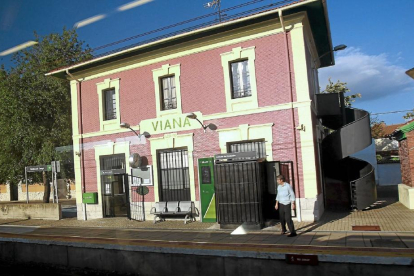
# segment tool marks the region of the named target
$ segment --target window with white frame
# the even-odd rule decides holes
[[[182,114],[181,100],[180,83],[180,64],[171,65],[169,64],[165,64],[160,67],[153,70],[152,69],[155,92],[157,117],[167,116],[174,115]]]
[[[96,83],[97,87],[97,92],[99,100],[99,110],[100,130],[103,131],[118,129],[120,128],[120,103],[119,99],[120,89],[120,79],[111,79],[109,78],[99,83]]]
[[[161,78],[160,82],[161,88],[161,101],[162,110],[166,110],[175,109],[177,108],[177,97],[176,93],[175,76],[173,75],[174,76],[169,76]]]
[[[232,51],[221,54],[221,61],[223,69],[226,103],[227,112],[232,112],[250,110],[258,108],[258,102],[255,70],[255,46],[244,48],[241,47],[233,48]]]
[[[105,121],[110,120],[116,119],[117,117],[117,112],[116,114],[117,109],[116,104],[116,96],[115,89],[111,88],[113,89],[104,90],[103,92],[104,96],[104,119]]]
[[[231,62],[230,66],[231,70],[232,90],[232,99],[247,97],[248,97],[252,95],[250,82],[249,65],[248,60],[243,60],[241,61]]]

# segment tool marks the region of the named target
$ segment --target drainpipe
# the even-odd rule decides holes
[[[79,108],[79,116],[78,121],[80,134],[81,144],[81,168],[82,166],[81,173],[81,182],[82,192],[85,193],[86,191],[85,179],[84,150],[83,130],[82,113],[81,89],[81,85],[82,81],[77,80],[69,71],[70,70],[66,69],[66,74],[70,76],[73,79],[79,84],[78,95],[78,102],[77,104]],[[83,203],[83,218],[86,222],[87,219],[86,208],[86,203]]]
[[[295,115],[293,105],[293,100],[294,102],[291,74],[290,55],[289,50],[288,37],[288,33],[285,27],[282,12],[281,8],[278,12],[279,17],[283,31],[286,51],[286,61],[287,65],[288,77],[290,93],[290,101],[292,102],[291,115],[293,135],[292,142],[293,142],[294,160],[295,173],[293,174],[296,178],[297,188],[297,204],[296,213],[298,221],[301,221],[301,203],[300,201],[301,195],[299,183],[298,162],[298,157],[297,150],[298,152],[296,141],[296,136]]]

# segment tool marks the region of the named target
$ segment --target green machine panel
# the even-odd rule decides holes
[[[202,222],[217,222],[216,213],[215,195],[214,182],[214,158],[202,158],[198,159],[199,177],[200,194],[201,206],[201,218]]]
[[[90,193],[83,193],[82,196],[82,203],[84,203],[97,204],[98,202],[98,196],[97,192],[92,192]]]

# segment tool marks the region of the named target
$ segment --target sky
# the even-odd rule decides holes
[[[346,44],[346,50],[335,52],[335,65],[318,70],[321,90],[325,88],[329,78],[334,82],[339,81],[346,82],[351,94],[359,93],[363,96],[353,103],[353,107],[368,110],[376,120],[391,124],[404,123],[403,115],[414,108],[414,80],[406,75],[405,71],[414,67],[414,0],[327,0],[332,40],[333,45]],[[131,37],[195,18],[201,16],[207,16],[199,21],[168,28],[160,32],[147,36],[146,39],[185,28],[195,24],[204,23],[217,19],[218,15],[211,15],[218,7],[208,8],[204,7],[209,0],[75,0],[68,1],[47,0],[0,0],[0,65],[12,66],[7,49],[32,41],[34,30],[41,36],[53,33],[61,33],[64,27],[68,29],[76,27],[80,38],[99,54],[140,42],[139,39],[131,39]],[[237,5],[256,2],[243,8],[225,11],[223,16],[235,14],[246,9],[260,7],[282,1],[278,0],[221,0],[221,10],[225,10]],[[118,42],[110,47],[98,48],[114,42]]]

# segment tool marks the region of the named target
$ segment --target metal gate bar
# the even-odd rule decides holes
[[[160,201],[187,201],[191,200],[190,189],[190,181],[188,163],[188,151],[184,149],[176,149],[172,150],[165,150],[158,152],[159,181],[160,187],[159,193]]]
[[[129,189],[130,193],[130,219],[135,220],[144,221],[145,219],[145,210],[144,208],[145,196],[138,193],[138,190],[142,188],[142,186],[141,185],[137,186],[133,186],[131,185]],[[131,183],[135,183],[132,178],[138,178],[134,176],[131,176]]]

